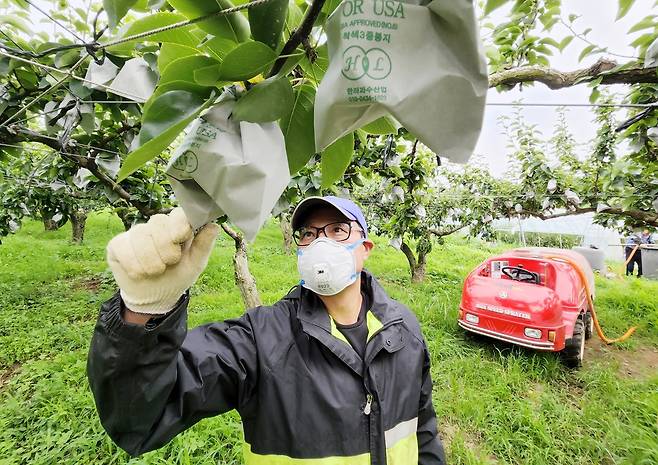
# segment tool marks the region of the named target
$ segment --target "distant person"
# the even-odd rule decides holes
[[[300,283],[275,304],[251,309],[238,318],[187,329],[188,290],[206,266],[219,227],[207,224],[192,240],[192,228],[179,207],[167,216],[158,215],[111,240],[107,248],[109,264],[121,290],[102,306],[89,352],[88,375],[101,422],[113,441],[133,456],[158,448],[202,419],[236,409],[242,418],[244,435],[244,461],[246,465],[371,465],[445,465],[445,458],[433,408],[429,353],[415,314],[389,296],[375,278],[362,267],[374,244],[368,237],[366,221],[359,207],[350,200],[330,196],[306,198],[299,204],[291,217],[300,275],[288,277]]]
[[[628,237],[625,245],[626,269],[626,276],[632,276],[634,271],[635,266],[636,264],[638,269],[637,276],[638,278],[642,276],[642,263],[640,245],[645,244],[653,243],[650,232],[645,229],[642,233],[634,232]]]
[[[644,229],[640,237],[642,245],[643,244],[652,244],[654,243],[651,232],[647,229]]]

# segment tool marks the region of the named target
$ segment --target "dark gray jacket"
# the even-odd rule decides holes
[[[369,332],[365,361],[361,359],[338,330],[316,294],[298,286],[273,306],[252,309],[239,318],[197,327],[188,333],[186,311],[188,296],[182,297],[175,309],[163,321],[143,327],[124,323],[121,317],[121,301],[119,293],[103,304],[92,341],[88,361],[88,375],[102,424],[114,441],[133,456],[158,448],[201,419],[236,409],[242,417],[245,438],[244,457],[247,465],[305,463],[351,465],[374,465],[445,464],[444,451],[437,434],[435,414],[432,404],[429,355],[416,318],[407,308],[390,298],[372,276],[364,271],[362,275],[362,289],[372,304],[367,316]]]

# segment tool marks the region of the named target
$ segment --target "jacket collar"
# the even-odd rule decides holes
[[[388,296],[386,292],[372,274],[364,269],[361,273],[361,291],[367,296],[370,303],[370,308],[368,309],[377,319],[384,326],[394,321],[401,320],[402,316],[395,301]],[[331,333],[331,324],[330,317],[323,303],[315,293],[299,285],[289,292],[283,299],[299,300],[298,311],[298,318],[303,321],[322,328]]]
[[[361,274],[361,291],[365,293],[371,304],[368,315],[368,326],[370,331],[366,348],[365,360],[361,359],[348,342],[340,339],[338,334],[332,334],[332,322],[330,316],[320,298],[310,290],[297,286],[283,299],[295,301],[294,306],[297,310],[297,317],[301,323],[304,332],[321,342],[357,374],[363,377],[363,369],[368,366],[377,354],[383,348],[390,352],[398,351],[405,343],[405,339],[401,332],[402,325],[394,324],[402,321],[402,315],[396,302],[389,297],[374,277],[364,269]]]

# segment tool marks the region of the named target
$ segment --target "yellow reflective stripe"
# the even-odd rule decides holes
[[[415,432],[413,434],[399,441],[392,447],[386,449],[387,461],[387,465],[403,465],[418,464],[418,441]]]
[[[390,448],[394,446],[400,441],[406,438],[411,435],[415,435],[417,430],[418,420],[417,417],[410,420],[399,423],[395,426],[389,430],[385,431],[385,443],[387,448]]]
[[[373,335],[383,327],[383,325],[376,317],[371,311],[368,311],[366,317],[366,321],[368,329],[368,336],[367,340],[369,341]]]
[[[274,455],[270,454],[266,455],[257,454],[252,452],[249,444],[244,443],[243,450],[245,465],[370,465],[370,454],[366,453],[354,456],[336,456],[320,458],[305,459],[293,458],[282,455]],[[413,462],[396,462],[399,464],[409,464]],[[417,463],[417,455],[415,460]]]
[[[388,465],[410,465],[418,462],[418,445],[416,432],[417,428],[417,418],[402,422],[385,432],[386,452]],[[370,454],[366,453],[354,456],[333,456],[320,458],[304,459],[294,458],[282,455],[275,455],[271,454],[263,455],[252,452],[249,444],[244,442],[243,449],[245,465],[370,465]]]
[[[333,336],[349,345],[350,345],[348,341],[342,332],[337,328],[336,324],[333,319],[333,318],[330,317],[331,327],[331,332],[332,336]]]

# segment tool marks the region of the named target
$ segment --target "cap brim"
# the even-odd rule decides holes
[[[294,210],[292,215],[291,222],[292,229],[295,230],[302,226],[301,222],[306,218],[309,212],[320,207],[332,207],[348,219],[356,221],[356,217],[352,214],[328,200],[321,197],[316,196],[314,197],[309,197],[301,201]]]

